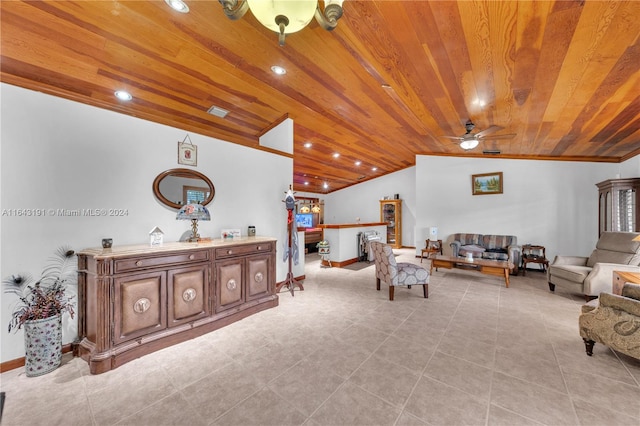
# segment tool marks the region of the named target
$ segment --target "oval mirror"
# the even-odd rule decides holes
[[[153,183],[153,191],[158,200],[164,204],[172,208],[179,209],[185,204],[192,202],[198,202],[203,205],[207,205],[213,200],[215,193],[215,189],[213,184],[210,179],[203,174],[194,170],[179,168],[164,171],[156,177]]]

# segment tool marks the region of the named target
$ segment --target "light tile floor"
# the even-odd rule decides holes
[[[363,262],[344,268],[320,268],[318,255],[307,255],[305,291],[281,292],[279,307],[260,313],[212,333],[140,358],[102,375],[90,376],[86,362],[66,355],[60,369],[41,377],[27,378],[21,368],[1,374],[0,388],[7,393],[2,426],[19,425],[313,425],[640,425],[640,362],[616,353],[596,343],[593,357],[587,357],[576,324],[583,298],[559,290],[549,293],[543,272],[529,272],[526,277],[513,275],[508,290],[501,279],[467,271],[439,269],[431,278],[429,299],[423,299],[421,287],[396,289],[396,301],[388,301],[388,290],[375,291],[374,266]],[[419,262],[412,249],[395,250],[399,261]]]

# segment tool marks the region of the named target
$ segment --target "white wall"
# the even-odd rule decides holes
[[[400,171],[325,195],[325,224],[356,223],[356,218],[360,218],[360,223],[380,222],[380,201],[385,196],[393,197],[397,193],[402,201],[402,246],[415,247],[414,232],[416,221],[416,185],[415,166]]]
[[[620,178],[629,178],[640,177],[640,155],[638,155],[620,164],[619,170]]]
[[[115,245],[148,243],[148,232],[157,225],[165,232],[164,241],[177,241],[190,227],[189,223],[175,220],[176,211],[158,203],[152,192],[152,182],[158,174],[170,168],[189,167],[177,164],[177,142],[183,140],[187,131],[169,127],[8,85],[1,84],[1,195],[0,278],[27,271],[37,277],[50,256],[58,246],[66,244],[77,250],[99,246],[102,238],[111,237]],[[211,222],[199,222],[199,234],[219,238],[222,228],[239,228],[245,236],[249,225],[256,225],[257,235],[278,237],[277,282],[286,278],[286,263],[282,262],[282,243],[286,236],[286,210],[282,201],[293,175],[293,162],[290,158],[191,133],[190,138],[198,147],[198,171],[208,176],[215,186],[215,198],[208,206],[212,215]],[[0,354],[2,362],[24,356],[22,333],[8,334],[6,330],[14,298],[3,294],[1,303]],[[51,209],[117,209],[127,212],[122,216],[92,216],[68,217],[50,214]],[[65,321],[64,342],[70,342],[75,338],[77,322]],[[18,209],[32,209],[32,216],[17,216]],[[33,216],[35,209],[41,209],[43,216]]]
[[[600,163],[553,161],[463,158],[434,156],[416,156],[416,166],[325,195],[325,223],[353,223],[358,216],[362,222],[379,221],[379,199],[383,196],[398,193],[403,200],[403,246],[416,246],[416,254],[423,246],[431,226],[438,226],[438,236],[445,241],[445,253],[450,250],[447,240],[454,233],[463,232],[517,235],[519,244],[532,243],[546,245],[548,258],[552,259],[557,254],[589,255],[597,240],[598,202],[596,183],[619,176],[623,178],[640,177],[640,155],[621,163]],[[503,171],[504,179],[503,194],[475,196],[471,195],[471,175]]]
[[[547,257],[551,259],[557,254],[589,255],[595,246],[598,235],[598,193],[595,184],[606,179],[614,178],[619,171],[619,164],[578,162],[464,158],[429,156],[417,156],[416,167],[417,212],[417,229],[423,229],[425,240],[430,226],[438,226],[439,237],[445,241],[453,234],[458,232],[512,235],[517,236],[519,244],[531,243],[544,245],[547,250]],[[485,195],[471,195],[471,174],[503,172],[503,194]],[[445,254],[450,251],[449,244],[445,243]]]

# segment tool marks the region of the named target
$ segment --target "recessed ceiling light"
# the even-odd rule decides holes
[[[306,181],[304,183],[305,186],[309,185],[309,183],[310,182]]]
[[[275,65],[271,67],[271,69],[274,73],[278,75],[282,75],[286,74],[286,69],[280,66]]]
[[[361,165],[361,161],[356,161],[355,164],[356,166],[360,166]]]
[[[325,182],[323,185],[324,190],[325,189],[328,189],[329,186],[328,183]]]
[[[189,8],[185,2],[181,0],[165,0],[165,3],[169,5],[172,9],[181,13],[187,13],[189,12]]]
[[[126,91],[122,90],[119,90],[113,93],[119,99],[123,101],[128,101],[132,100],[132,95]]]
[[[334,153],[333,156],[333,158],[337,158],[341,155],[338,153]]]
[[[377,171],[378,168],[376,167],[374,167],[370,170],[375,171]]]
[[[303,146],[306,148],[310,148],[312,145],[312,143],[310,142],[306,142]]]

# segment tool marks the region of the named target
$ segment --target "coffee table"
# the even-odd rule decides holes
[[[431,258],[431,266],[430,273],[432,273],[434,268],[440,267],[449,269],[457,267],[463,268],[466,270],[474,270],[485,274],[504,277],[506,287],[509,288],[509,272],[513,269],[514,265],[506,261],[491,260],[474,258],[472,262],[463,257],[456,257],[445,255],[436,255]]]

